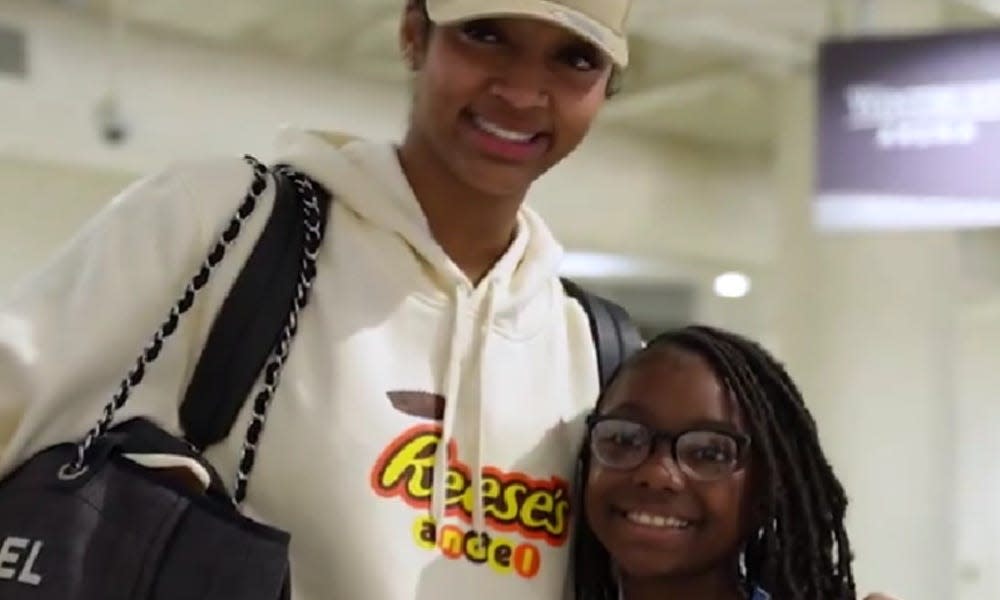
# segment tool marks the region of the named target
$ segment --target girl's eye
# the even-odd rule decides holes
[[[610,435],[606,438],[609,443],[619,446],[632,447],[640,446],[643,443],[639,435],[632,433],[616,433]]]
[[[598,423],[593,432],[594,439],[603,445],[625,448],[641,447],[648,443],[649,436],[645,429],[640,425],[623,421],[609,420]]]
[[[461,28],[462,35],[467,39],[474,42],[484,44],[497,44],[501,42],[501,33],[499,28],[496,24],[489,20],[474,20],[463,24]]]
[[[707,447],[696,450],[693,457],[700,461],[707,462],[728,463],[734,460],[734,456],[730,450],[719,447]]]

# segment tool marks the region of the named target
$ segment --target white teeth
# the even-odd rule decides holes
[[[520,143],[525,143],[531,141],[536,135],[513,131],[505,129],[478,116],[474,116],[473,120],[478,127],[484,131],[504,140]]]
[[[650,527],[664,528],[683,529],[690,527],[690,522],[674,517],[667,517],[636,511],[630,511],[626,513],[626,518],[630,521],[637,524]]]

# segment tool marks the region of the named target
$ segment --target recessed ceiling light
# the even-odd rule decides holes
[[[714,283],[714,290],[717,295],[724,298],[740,298],[744,297],[750,292],[751,286],[751,280],[747,275],[737,272],[727,272],[716,277]]]

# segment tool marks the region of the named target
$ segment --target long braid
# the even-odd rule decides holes
[[[798,390],[783,367],[758,345],[739,336],[708,327],[694,327],[661,336],[650,343],[651,348],[673,345],[694,351],[706,358],[737,399],[749,422],[752,437],[759,443],[769,485],[767,520],[762,538],[750,540],[746,559],[749,576],[769,587],[777,597],[806,600],[853,599],[855,595],[849,544],[843,522],[847,503],[846,495],[821,450],[815,424]]]
[[[806,548],[821,549],[821,537],[816,525],[816,511],[812,510],[814,504],[824,502],[821,490],[816,490],[820,482],[803,476],[809,467],[803,469],[796,457],[803,456],[796,440],[778,433],[789,427],[796,427],[799,423],[782,423],[781,415],[777,414],[772,403],[768,401],[766,382],[760,382],[752,366],[764,367],[767,376],[772,374],[766,365],[751,365],[739,360],[739,348],[730,348],[725,344],[718,344],[730,354],[736,354],[736,360],[742,375],[756,383],[753,394],[742,395],[749,400],[742,403],[745,412],[750,404],[759,403],[763,417],[760,428],[769,430],[767,435],[773,435],[778,441],[777,447],[780,451],[773,463],[778,464],[782,462],[791,466],[793,485],[782,488],[786,496],[790,493],[794,498],[793,502],[785,503],[783,518],[778,523],[789,523],[789,503],[802,508],[802,521],[806,523],[806,535],[804,541],[788,527],[780,527],[781,547],[794,551],[784,552],[783,577],[803,597],[810,598],[820,596],[820,591],[809,584],[823,581],[818,569],[820,560],[805,561],[805,555],[793,550],[794,542],[804,542]],[[789,565],[789,561],[800,561],[798,568],[810,569],[810,576],[804,587],[798,587],[791,575],[793,568]],[[789,389],[782,389],[783,394],[794,395]]]
[[[801,399],[799,392],[783,367],[769,360],[766,368],[776,371],[776,376],[789,391],[798,399],[799,422],[807,424],[810,431],[809,435],[803,437],[804,442],[810,446],[810,451],[804,453],[807,472],[824,473],[823,477],[812,478],[814,499],[820,510],[819,515],[825,527],[823,543],[818,546],[824,554],[824,561],[836,565],[837,576],[829,583],[831,587],[820,590],[826,597],[853,597],[855,593],[855,586],[850,564],[852,559],[848,538],[843,526],[848,502],[844,489],[833,473],[832,468],[821,449],[815,423]]]
[[[789,551],[794,541],[789,538],[795,534],[784,525],[790,521],[789,516],[796,506],[808,506],[808,499],[803,498],[802,475],[794,461],[795,452],[787,438],[780,434],[779,423],[766,396],[766,383],[760,380],[734,348],[718,339],[712,330],[701,328],[690,328],[656,343],[668,342],[692,350],[705,357],[740,404],[749,421],[751,437],[762,442],[762,454],[767,464],[791,464],[791,469],[774,469],[768,478],[770,491],[768,495],[771,504],[764,507],[766,515],[778,515],[773,519],[767,519],[764,525],[764,538],[774,550],[770,558],[775,559],[766,571],[757,574],[754,564],[748,564],[748,578],[774,589],[786,588],[789,598],[810,597],[808,589],[802,587],[793,574],[797,567],[794,562],[803,558],[799,553]],[[814,546],[817,542],[815,532],[807,528],[808,544]],[[784,480],[791,470],[790,483]],[[812,522],[807,514],[805,522]],[[790,498],[789,493],[799,497]]]
[[[598,539],[588,524],[583,510],[587,479],[591,462],[589,440],[585,440],[581,448],[576,476],[575,506],[579,507],[575,516],[575,534],[573,550],[573,574],[575,585],[575,595],[577,600],[618,600],[618,585],[613,572],[612,561],[608,552]],[[599,407],[604,394],[597,402]]]
[[[776,383],[787,397],[794,400],[795,426],[803,428],[804,432],[800,437],[800,443],[808,447],[802,454],[806,473],[821,473],[821,477],[807,478],[812,494],[812,501],[818,509],[818,528],[823,537],[817,547],[822,554],[823,562],[836,566],[836,578],[821,580],[830,585],[817,590],[824,596],[834,598],[853,597],[856,592],[850,565],[851,561],[850,546],[843,524],[846,515],[847,501],[846,493],[821,449],[815,421],[806,406],[801,394],[784,367],[757,344],[743,338],[735,337],[733,342]]]
[[[658,336],[622,367],[627,370],[647,354],[672,346],[702,355],[739,404],[744,414],[766,486],[762,499],[763,519],[759,533],[752,534],[745,547],[744,559],[748,583],[761,585],[775,597],[790,600],[856,600],[856,590],[851,566],[852,556],[844,522],[848,499],[820,446],[816,425],[799,391],[783,366],[759,345],[738,335],[708,327],[690,327]],[[577,600],[614,600],[618,593],[608,555],[579,512],[575,552]],[[587,443],[581,450],[580,496],[581,500],[591,456]]]

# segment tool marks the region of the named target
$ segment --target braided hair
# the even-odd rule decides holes
[[[667,347],[693,352],[705,359],[721,382],[736,399],[749,424],[757,466],[762,476],[764,517],[760,529],[746,541],[743,552],[747,589],[756,584],[769,591],[773,597],[790,600],[856,600],[855,583],[851,566],[852,556],[844,522],[848,499],[821,448],[815,423],[800,393],[782,365],[759,344],[729,332],[705,326],[692,326],[659,335],[621,368],[633,368],[638,360]],[[577,534],[574,548],[576,600],[618,600],[618,591],[611,558],[589,526],[583,510],[577,510]],[[588,440],[580,450],[577,506],[583,506],[591,458]]]

